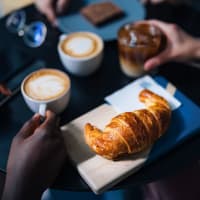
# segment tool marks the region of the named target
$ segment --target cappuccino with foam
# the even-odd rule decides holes
[[[58,114],[64,111],[68,104],[70,97],[70,79],[67,74],[61,71],[55,69],[45,68],[47,69],[42,69],[34,72],[28,75],[23,81],[21,85],[21,91],[24,99],[28,106],[33,112],[40,113],[41,116],[45,116],[46,110],[47,109],[48,109]]]
[[[73,33],[71,34],[62,41],[61,48],[64,53],[72,57],[79,58],[85,58],[93,56],[99,52],[102,48],[102,43],[100,39],[95,35],[91,33],[85,32],[79,32],[77,33]]]
[[[60,36],[60,40],[58,44],[58,52],[62,63],[65,68],[71,73],[75,75],[82,76],[84,76],[92,74],[99,67],[103,57],[103,49],[104,45],[103,41],[100,36],[94,33],[90,32],[74,32],[74,33],[62,35]]]
[[[24,90],[27,95],[31,98],[35,100],[44,101],[46,101],[57,98],[65,94],[68,89],[69,89],[70,85],[68,77],[63,73],[57,70],[49,69],[43,69],[45,70],[41,70],[37,71],[29,76],[24,83]]]

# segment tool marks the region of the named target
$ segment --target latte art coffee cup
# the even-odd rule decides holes
[[[61,113],[66,107],[69,101],[70,91],[70,80],[68,76],[64,73],[58,70],[52,69],[43,69],[34,72],[27,76],[24,80],[21,87],[22,94],[27,104],[33,112],[39,112],[40,109],[41,111],[41,107],[49,109],[55,112],[56,113]]]
[[[103,42],[101,38],[96,34],[89,32],[75,32],[68,35],[62,35],[59,42],[58,46],[58,50],[61,61],[64,67],[71,73],[75,75],[81,76],[85,76],[93,73],[100,65],[103,55]]]
[[[75,33],[67,37],[62,41],[61,48],[64,53],[72,57],[79,58],[87,58],[93,56],[98,53],[101,49],[102,48],[101,41],[99,38],[94,35],[83,32],[81,33]]]
[[[34,73],[29,77],[26,80],[24,84],[24,90],[27,95],[31,98],[36,100],[47,101],[52,99],[57,98],[65,94],[69,87],[69,81],[64,74],[58,71],[54,70],[41,70],[39,71]]]

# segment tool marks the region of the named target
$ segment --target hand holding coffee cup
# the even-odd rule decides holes
[[[61,61],[64,67],[71,73],[78,76],[86,76],[91,74],[97,70],[100,65],[101,62],[103,57],[103,50],[104,46],[103,41],[99,35],[89,32],[75,32],[69,34],[61,35],[60,40],[58,44],[58,50]]]
[[[30,109],[35,113],[39,112],[42,116],[45,116],[45,112],[47,108],[58,114],[62,112],[66,107],[68,104],[70,97],[70,80],[67,74],[59,70],[53,69],[42,69],[37,71],[36,71],[27,76],[23,81],[21,85],[21,91],[25,101]]]
[[[146,72],[144,69],[144,64],[146,60],[160,53],[163,49],[165,45],[165,37],[164,35],[158,27],[149,24],[144,21],[141,22],[131,23],[126,24],[119,29],[118,36],[118,46],[120,65],[123,72],[127,75],[131,77],[137,77],[142,75]]]

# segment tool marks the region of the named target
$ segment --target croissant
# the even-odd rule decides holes
[[[108,159],[114,160],[117,159],[123,155],[136,153],[144,150],[154,143],[168,128],[171,116],[171,110],[169,105],[167,101],[162,97],[150,91],[150,90],[145,89],[140,92],[139,96],[139,100],[145,104],[146,109],[142,109],[131,112],[127,112],[120,114],[112,119],[110,123],[107,125],[103,131],[92,125],[88,123],[85,126],[84,134],[85,140],[88,145],[95,153],[100,155]]]

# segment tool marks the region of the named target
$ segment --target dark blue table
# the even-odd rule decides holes
[[[65,112],[61,116],[61,124],[65,124],[73,119],[103,103],[103,98],[107,95],[127,84],[133,80],[125,76],[120,70],[117,52],[117,46],[116,41],[111,41],[105,43],[105,55],[100,69],[92,76],[85,78],[80,78],[70,75],[72,83],[72,93],[69,105]],[[13,34],[8,32],[5,27],[5,18],[0,20],[0,35],[1,39],[0,46],[0,56],[5,59],[5,65],[1,64],[0,79],[4,79],[6,72],[9,78],[9,73],[20,74],[27,70],[26,73],[32,70],[30,62],[39,59],[44,61],[47,67],[53,67],[64,70],[59,60],[56,48],[60,32],[50,26],[43,16],[38,13],[33,6],[25,8],[28,18],[28,23],[35,20],[43,20],[48,26],[48,32],[47,39],[44,45],[36,49],[31,49],[24,44],[22,39]],[[193,138],[191,138],[163,157],[140,170],[139,172],[131,176],[124,181],[118,184],[115,188],[122,188],[146,183],[164,176],[172,174],[194,162],[200,157],[199,153],[200,149],[200,135]],[[26,120],[32,116],[32,112],[27,108],[19,92],[7,104],[0,108],[0,168],[4,174],[10,146],[12,139]],[[200,70],[186,65],[174,63],[168,63],[160,68],[158,74],[163,76],[179,88],[178,89],[184,93],[197,104],[200,105],[200,94],[199,90],[200,82]],[[200,28],[198,20],[200,16],[197,12],[186,7],[172,7],[166,4],[158,6],[147,6],[147,18],[156,18],[177,23],[193,35],[200,36]],[[88,187],[70,163],[67,160],[60,175],[52,187],[61,189],[81,191],[82,190],[88,190]]]

